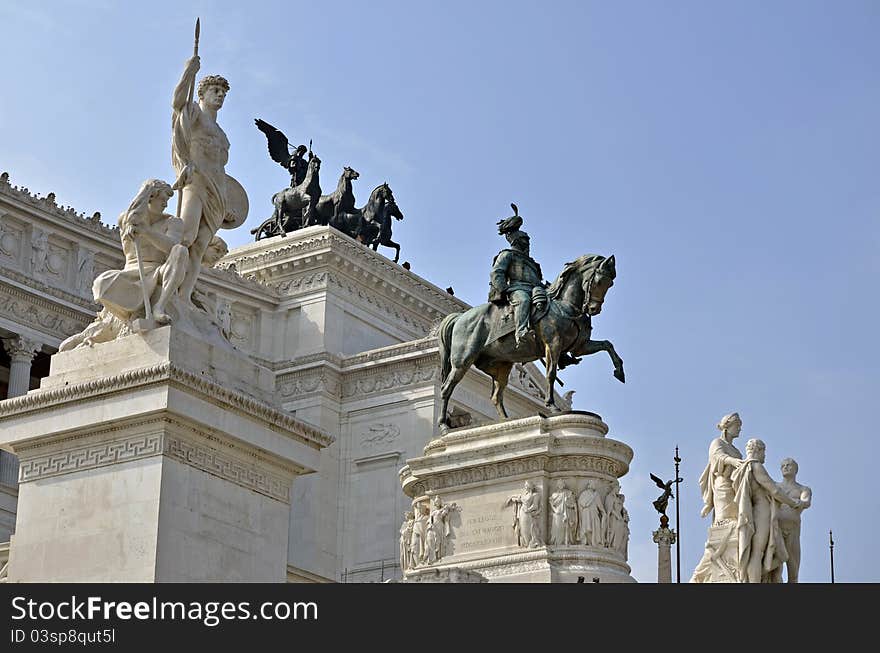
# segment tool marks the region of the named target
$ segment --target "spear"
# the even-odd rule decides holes
[[[133,242],[137,259],[140,282],[144,304],[145,314],[145,321],[148,323],[152,322],[153,318],[151,303],[149,294],[146,287],[144,267],[140,250],[139,239],[136,235],[133,239]]]
[[[200,32],[200,20],[197,16],[197,21],[196,21],[194,38],[193,57],[198,56],[198,51]],[[188,98],[188,106],[192,103],[193,99],[194,93],[195,80],[193,79],[190,85],[189,93]]]
[[[200,19],[197,17],[195,28],[193,52],[193,57],[198,56],[198,51],[200,32]],[[194,96],[195,79],[193,79],[190,84],[188,95],[188,98],[185,110],[189,110],[192,104]],[[178,198],[176,216],[180,217],[182,202],[182,193],[183,189],[182,186],[178,190]]]

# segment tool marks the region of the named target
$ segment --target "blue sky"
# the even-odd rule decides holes
[[[375,185],[388,180],[406,217],[393,230],[413,271],[471,303],[485,302],[490,260],[503,244],[494,227],[516,201],[532,239],[532,253],[552,280],[565,262],[587,252],[617,255],[618,279],[594,325],[594,337],[612,340],[627,364],[626,386],[613,379],[609,360],[597,354],[564,373],[565,389],[576,389],[575,407],[599,413],[636,454],[630,473],[621,480],[631,518],[630,564],[638,581],[656,580],[654,489],[649,472],[671,479],[675,444],[682,454],[682,576],[689,577],[701,554],[708,522],[700,519],[699,477],[719,417],[736,409],[745,421],[739,449],[750,436],[766,440],[769,471],[779,480],[778,462],[788,455],[800,462],[799,480],[814,490],[814,505],[804,514],[802,583],[828,580],[828,529],[834,529],[837,581],[880,581],[880,566],[870,546],[878,540],[880,500],[874,487],[880,348],[877,344],[880,225],[880,5],[875,2],[458,2],[152,2],[147,5],[102,1],[12,2],[0,3],[0,55],[4,64],[0,125],[0,166],[19,184],[112,222],[146,177],[173,179],[169,148],[170,94],[190,53],[194,17],[202,19],[202,74],[223,73],[232,86],[219,119],[232,144],[228,171],[244,184],[252,209],[246,227],[222,234],[232,246],[250,241],[248,231],[271,213],[270,196],[289,180],[271,159],[252,119],[261,117],[320,154],[325,189],[332,187],[345,164],[362,173],[354,189],[360,206]]]

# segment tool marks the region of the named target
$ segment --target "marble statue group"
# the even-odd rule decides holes
[[[703,556],[692,575],[691,582],[738,582],[745,583],[782,582],[783,566],[787,569],[788,583],[797,583],[800,560],[800,537],[801,513],[811,505],[812,495],[810,488],[796,482],[797,464],[792,458],[784,458],[781,464],[783,482],[775,482],[765,466],[766,446],[762,439],[750,438],[745,445],[745,458],[733,442],[741,433],[742,420],[736,412],[723,417],[716,427],[722,434],[710,442],[708,462],[699,480],[704,503],[702,517],[713,515]]]
[[[171,158],[177,177],[173,186],[157,178],[144,181],[127,209],[120,214],[118,222],[125,261],[123,270],[108,270],[96,276],[92,287],[94,299],[103,306],[93,323],[60,344],[59,352],[116,339],[134,332],[143,332],[172,322],[215,344],[228,344],[214,310],[209,312],[196,289],[196,282],[203,266],[214,265],[227,250],[225,243],[216,234],[219,229],[232,229],[244,223],[248,210],[247,196],[240,184],[225,172],[230,144],[217,119],[229,88],[228,80],[218,75],[205,76],[196,86],[196,75],[201,65],[198,49],[198,23],[194,53],[187,63],[172,96],[172,121]],[[177,214],[172,216],[164,211],[176,190],[178,195]]]
[[[448,552],[448,545],[451,527],[450,521],[454,512],[461,510],[455,503],[444,504],[438,494],[430,499],[422,497],[413,502],[413,510],[405,513],[403,523],[400,530],[400,570],[407,570],[436,563]]]

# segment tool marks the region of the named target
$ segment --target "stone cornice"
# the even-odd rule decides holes
[[[619,478],[628,472],[628,466],[613,458],[595,454],[575,455],[563,455],[539,454],[502,461],[475,465],[445,472],[434,472],[422,479],[417,478],[420,472],[417,466],[413,469],[416,461],[410,460],[408,465],[399,471],[404,492],[407,496],[414,497],[431,492],[439,492],[448,488],[456,488],[471,484],[479,484],[500,479],[520,477],[527,474],[554,473],[560,472],[601,474],[613,478]],[[467,464],[458,457],[459,465]]]
[[[59,342],[83,329],[94,316],[94,313],[78,313],[63,305],[49,301],[45,298],[23,291],[0,281],[0,315],[20,325],[27,325],[29,332],[45,334],[47,344],[51,344],[55,341]]]
[[[438,347],[436,337],[430,336],[424,338],[403,343],[372,350],[343,359],[342,364],[343,369],[352,369],[364,365],[378,363],[384,363],[393,358],[406,356],[415,353],[429,355],[437,355]]]
[[[324,365],[332,368],[337,371],[341,370],[343,363],[343,358],[329,352],[324,351],[295,358],[290,361],[284,361],[275,364],[275,369],[283,374],[287,374],[292,373],[312,367]]]
[[[334,441],[331,436],[290,416],[265,403],[230,390],[170,363],[166,362],[155,366],[137,369],[114,376],[97,379],[85,383],[44,390],[38,390],[0,403],[0,418],[31,412],[74,401],[81,401],[106,396],[141,386],[170,383],[196,393],[209,401],[266,423],[269,427],[281,432],[304,444],[316,449],[329,445]]]
[[[443,314],[468,309],[468,305],[354,240],[330,227],[314,227],[290,234],[285,238],[271,239],[264,245],[263,241],[235,249],[223,259],[224,265],[232,261],[243,274],[281,280],[295,269],[304,271],[326,266],[332,259],[336,266],[351,267],[356,278],[376,278],[375,282],[397,287],[405,293],[424,297],[438,313]]]
[[[118,244],[119,238],[119,227],[106,225],[98,219],[88,218],[82,213],[77,213],[71,206],[65,209],[59,206],[52,198],[55,194],[42,198],[30,193],[29,189],[12,186],[7,179],[0,177],[0,194],[20,202],[29,208],[41,211],[51,217],[59,218],[70,226],[77,232],[88,231],[104,240],[108,239]]]
[[[276,386],[280,398],[284,401],[289,401],[313,394],[322,393],[338,400],[373,396],[392,390],[432,383],[439,384],[439,355],[435,336],[384,347],[348,357],[342,358],[326,352],[322,352],[294,359],[291,363],[276,364],[271,366],[276,373]],[[521,393],[523,399],[534,401],[537,397],[513,381],[513,372],[509,391]],[[474,369],[473,373],[483,375]]]
[[[228,267],[216,267],[210,268],[203,267],[199,280],[205,284],[216,284],[224,287],[233,286],[235,291],[242,294],[246,293],[272,305],[276,306],[280,295],[277,289],[252,278],[243,276],[235,270]]]
[[[34,302],[43,307],[58,312],[67,312],[70,317],[86,314],[92,317],[100,310],[100,305],[56,287],[50,286],[30,276],[4,266],[0,266],[0,286],[4,277],[19,284],[31,290],[38,291],[44,295],[61,300],[74,307],[78,310],[82,309],[82,313],[76,313],[68,306],[62,305],[56,302],[51,302],[41,295],[23,291],[17,287],[6,284],[5,286],[22,297],[33,298]]]
[[[568,426],[583,427],[585,424],[607,436],[608,427],[597,414],[581,412],[573,412],[545,417],[539,415],[523,418],[507,420],[490,425],[475,427],[466,427],[454,430],[429,442],[425,448],[425,454],[444,450],[450,445],[471,441],[478,441],[485,440],[487,436],[501,435],[537,428],[540,433],[548,433],[553,429],[564,428]],[[617,443],[625,447],[632,453],[628,446]]]

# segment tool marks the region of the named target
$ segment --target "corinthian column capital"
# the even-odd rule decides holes
[[[38,340],[19,335],[8,338],[0,338],[3,347],[13,362],[31,362],[37,353],[42,348],[43,343]]]

